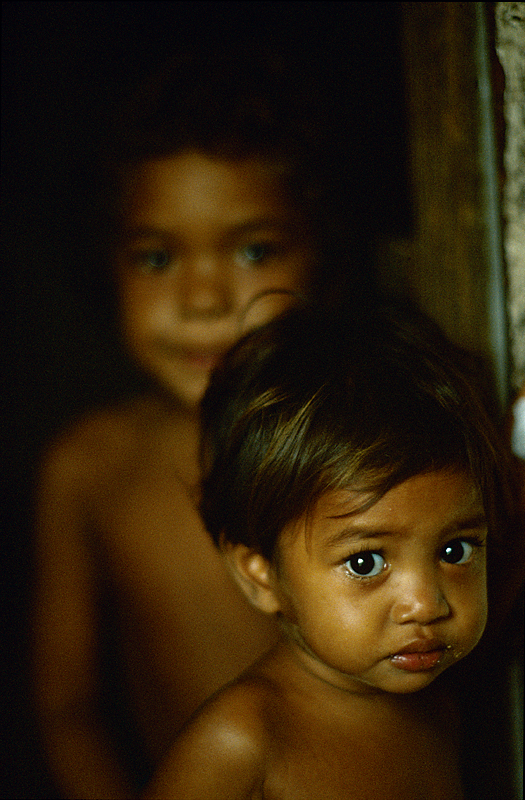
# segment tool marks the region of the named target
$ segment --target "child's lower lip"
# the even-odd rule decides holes
[[[444,650],[436,650],[427,652],[418,652],[397,654],[391,657],[392,663],[398,668],[410,672],[414,672],[430,670],[436,667],[443,655]]]

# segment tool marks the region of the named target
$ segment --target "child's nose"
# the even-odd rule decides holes
[[[178,297],[181,315],[185,318],[215,318],[231,313],[233,306],[233,289],[228,272],[217,258],[210,256],[202,256],[189,259],[180,271],[178,277]]]
[[[436,575],[433,570],[418,570],[414,569],[403,574],[399,579],[394,600],[391,611],[391,616],[394,622],[401,624],[413,622],[423,626],[444,618],[450,614],[450,609],[442,588]]]

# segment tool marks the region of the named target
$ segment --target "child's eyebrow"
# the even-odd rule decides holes
[[[297,224],[294,220],[280,217],[261,217],[239,222],[232,220],[230,224],[225,226],[227,236],[240,236],[267,229],[273,229],[282,232],[287,232],[297,228]],[[121,234],[123,238],[130,238],[134,239],[143,238],[149,238],[178,235],[176,228],[160,226],[144,225],[131,226],[124,226]]]
[[[286,231],[297,227],[296,221],[281,217],[263,217],[245,221],[244,222],[232,223],[230,231],[241,234],[255,232],[261,229],[273,228]]]
[[[383,538],[397,536],[403,537],[403,532],[399,531],[384,529],[372,525],[368,526],[357,523],[349,526],[331,536],[327,537],[323,542],[323,546],[329,548],[347,542]],[[486,514],[482,511],[467,517],[455,520],[441,529],[440,534],[444,537],[453,536],[464,531],[481,529],[487,527]],[[353,515],[351,511],[350,513],[326,517],[328,519],[344,519]]]

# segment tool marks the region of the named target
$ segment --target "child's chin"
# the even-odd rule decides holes
[[[384,691],[395,694],[409,694],[417,692],[431,685],[447,668],[445,665],[431,670],[426,670],[418,672],[401,672],[397,675],[392,675],[390,679],[383,682],[381,687]]]
[[[190,380],[186,379],[183,380],[164,376],[156,378],[156,384],[179,406],[185,410],[192,413],[197,411],[206,390],[209,380],[208,375],[202,375],[194,378]]]

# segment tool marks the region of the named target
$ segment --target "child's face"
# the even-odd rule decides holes
[[[425,687],[450,665],[470,652],[479,640],[484,629],[487,615],[485,540],[487,532],[482,503],[468,474],[445,471],[415,476],[395,487],[367,510],[349,515],[363,497],[347,491],[330,492],[322,496],[310,521],[303,519],[280,538],[276,589],[284,623],[312,669],[332,684],[351,691],[380,690],[405,694]]]
[[[125,210],[122,236],[116,255],[116,269],[123,334],[131,353],[141,366],[184,405],[194,407],[202,398],[211,371],[218,359],[234,342],[245,327],[271,318],[290,302],[290,293],[271,294],[245,314],[251,300],[261,292],[274,289],[306,293],[314,261],[314,248],[299,214],[285,199],[276,178],[266,166],[256,160],[226,161],[211,158],[196,152],[184,152],[179,155],[147,161],[132,175]]]

